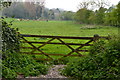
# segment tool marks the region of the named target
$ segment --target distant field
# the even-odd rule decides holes
[[[95,34],[99,34],[101,36],[105,36],[113,34],[118,34],[118,28],[114,27],[107,26],[93,25],[95,26],[91,25],[88,25],[78,24],[74,22],[70,21],[47,21],[49,22],[43,21],[31,21],[33,20],[27,21],[19,21],[15,20],[13,23],[13,26],[11,27],[18,28],[19,28],[19,31],[23,34],[32,34],[47,35],[56,35],[61,36],[59,35],[64,36],[81,36],[79,37],[84,36],[93,36]],[[7,21],[11,21],[13,19],[7,19]]]
[[[76,22],[70,21],[47,21],[49,22],[43,21],[35,21],[31,20],[27,21],[18,21],[15,19],[7,19],[8,22],[12,20],[15,20],[12,27],[17,28],[18,28],[20,33],[23,34],[30,34],[43,35],[47,35],[62,36],[75,36],[84,37],[82,36],[86,37],[93,36],[95,34],[99,34],[101,36],[106,36],[116,34],[118,34],[118,28],[114,27],[106,26],[95,25],[91,25],[77,24]],[[47,45],[41,49],[47,53],[61,53],[65,54],[71,51],[70,49],[67,49],[67,46]],[[42,41],[49,40],[47,39],[44,40],[40,39],[33,39],[29,38],[29,40]],[[82,41],[76,40],[77,41],[73,40],[70,40],[66,42],[80,42]],[[74,47],[75,49],[75,46],[71,46]]]

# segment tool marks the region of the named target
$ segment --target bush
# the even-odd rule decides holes
[[[2,73],[4,78],[13,78],[17,77],[17,75],[15,71],[7,67],[3,66],[2,68],[3,68],[2,72],[4,73]]]
[[[116,39],[115,37],[113,38],[107,42],[103,41],[105,40],[100,40],[94,43],[94,44],[90,49],[90,55],[86,56],[87,57],[82,57],[81,59],[73,61],[67,64],[67,68],[66,66],[65,68],[62,72],[62,74],[67,75],[65,76],[70,76],[74,78],[85,79],[104,79],[102,78],[107,79],[115,79],[120,78],[120,66],[119,68],[120,64],[120,38],[117,37]]]
[[[48,70],[47,66],[41,63],[37,63],[37,62],[27,55],[23,55],[19,53],[19,42],[20,44],[19,38],[17,34],[15,29],[9,27],[12,25],[12,22],[8,23],[6,21],[2,20],[2,44],[3,42],[2,49],[2,77],[5,78],[14,79],[12,78],[17,78],[17,75],[22,74],[25,76],[23,77],[32,76],[36,76],[40,74],[46,74],[47,72],[47,68]]]
[[[48,69],[47,65],[41,64],[43,63],[38,63],[34,60],[31,58],[27,56],[29,55],[22,55],[18,53],[17,55],[12,53],[9,53],[9,56],[5,59],[2,61],[2,65],[3,65],[2,69],[3,75],[2,73],[3,78],[14,78],[12,77],[16,78],[17,76],[15,75],[22,74],[25,76],[23,77],[32,76],[36,76],[42,74],[46,74],[48,70]],[[15,76],[12,76],[13,75]]]
[[[8,24],[5,20],[4,22],[4,19],[0,21],[2,21],[2,44],[3,42],[2,47],[2,51],[4,54],[3,53],[4,57],[7,53],[8,52],[12,52],[10,53],[17,52],[19,51],[19,43],[20,43],[18,35],[16,31],[18,31],[13,28],[9,28],[12,26],[12,21],[9,23]]]

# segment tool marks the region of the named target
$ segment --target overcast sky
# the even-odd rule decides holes
[[[82,0],[45,0],[45,5],[46,7],[51,9],[52,8],[61,8],[68,11],[74,11],[74,12],[78,10],[78,7],[77,9],[79,2],[84,1]],[[116,5],[120,0],[108,0],[110,3]]]

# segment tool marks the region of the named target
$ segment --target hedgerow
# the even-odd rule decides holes
[[[98,79],[96,80],[101,79],[119,79],[120,77],[120,38],[116,37],[113,38],[107,42],[103,41],[105,40],[100,40],[94,43],[94,44],[90,49],[90,54],[88,56],[80,58],[80,59],[73,61],[72,61],[66,65],[68,66],[66,67],[65,68],[62,72],[62,74],[68,76],[79,79]]]
[[[17,32],[14,28],[10,28],[12,25],[12,21],[9,23],[8,24],[5,20],[4,22],[4,17],[2,21],[1,19],[2,25],[2,52],[3,52],[2,56],[5,57],[9,51],[10,53],[19,52],[19,42],[20,44],[19,38],[17,34]]]
[[[48,70],[47,65],[45,66],[44,64],[35,62],[34,60],[29,57],[26,56],[28,55],[24,55],[18,54],[17,55],[12,53],[8,53],[10,54],[9,57],[8,57],[1,62],[3,63],[2,66],[3,66],[2,69],[3,75],[2,73],[3,78],[16,78],[18,77],[16,76],[21,74],[25,76],[23,77],[32,76],[36,76],[42,74],[46,74],[47,72],[47,68]]]
[[[48,69],[47,65],[41,64],[43,63],[38,63],[29,56],[28,55],[24,55],[19,53],[19,48],[20,42],[19,37],[16,30],[13,28],[11,28],[12,22],[8,23],[3,19],[2,21],[1,19],[2,25],[2,77],[8,79],[18,78],[16,77],[21,74],[25,76],[23,77],[32,76],[36,76],[41,74],[45,74],[47,73],[47,69]]]

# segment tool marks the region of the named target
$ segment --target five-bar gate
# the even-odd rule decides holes
[[[100,38],[108,39],[108,37],[101,37],[98,35],[94,35],[94,37],[75,37],[61,36],[54,36],[40,35],[32,35],[24,34],[20,34],[20,38],[23,40],[20,42],[24,43],[28,43],[31,47],[22,47],[24,46],[20,47],[24,49],[28,48],[33,50],[29,52],[20,51],[22,52],[20,53],[29,54],[34,54],[34,55],[36,54],[43,55],[47,56],[48,59],[45,60],[52,60],[54,59],[50,56],[63,56],[60,58],[58,59],[61,59],[64,57],[71,56],[85,56],[80,53],[83,52],[88,52],[88,50],[82,50],[82,48],[86,46],[90,46],[94,45],[91,43],[94,42]],[[44,52],[41,48],[46,45],[48,44],[55,44],[53,45],[57,44],[60,45],[64,45],[68,47],[71,51],[66,54],[55,54],[51,53],[49,54]],[[86,40],[88,41],[83,44],[79,43],[73,43],[75,42],[69,43],[70,42],[66,42],[62,39],[75,39],[82,40]],[[39,41],[41,40],[37,41],[31,41],[28,39],[27,38],[27,37],[34,38],[44,38],[42,39],[46,38],[50,38],[50,39],[44,42]],[[71,48],[71,44],[72,45],[80,46],[74,49],[72,46]],[[60,42],[52,42],[53,40],[57,40],[56,39]],[[41,44],[43,45],[36,46],[35,43],[37,44]],[[74,52],[78,54],[77,55],[73,54]],[[35,53],[35,51],[38,51],[38,53]]]

